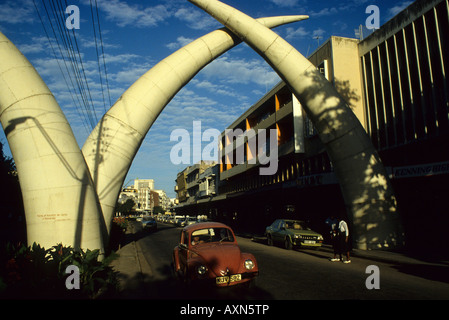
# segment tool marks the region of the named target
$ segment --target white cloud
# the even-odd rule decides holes
[[[321,28],[319,28],[317,29],[312,32],[312,36],[314,37],[318,37],[316,36],[320,37],[322,36],[327,32]]]
[[[388,13],[387,20],[391,19],[393,17],[410,5],[414,1],[405,1],[403,2],[398,4],[393,7],[388,9]]]
[[[106,64],[110,64],[119,63],[127,64],[131,61],[135,59],[140,59],[142,58],[138,55],[130,53],[124,53],[122,54],[113,55],[109,54],[105,54],[104,56]]]
[[[298,2],[298,0],[269,0],[272,2],[277,5],[281,7],[290,7],[295,6]]]
[[[126,83],[130,85],[136,81],[145,73],[150,69],[150,67],[141,65],[135,65],[137,66],[132,66],[126,69],[118,71],[115,75],[111,75],[111,78],[117,82]]]
[[[221,26],[217,21],[210,16],[199,10],[195,8],[180,8],[175,12],[175,17],[183,21],[187,22],[188,26],[194,29],[207,29],[216,28]]]
[[[95,41],[94,39],[86,39],[83,37],[79,37],[79,40],[83,48],[96,48],[96,46],[100,47],[100,45],[99,40]],[[102,44],[104,49],[119,48],[120,48],[120,45],[115,44],[111,44],[103,41],[103,43]]]
[[[25,55],[30,54],[40,53],[45,51],[47,49],[42,43],[38,42],[33,42],[35,43],[27,44],[18,44],[17,46],[20,51],[21,52]]]
[[[308,31],[303,27],[296,28],[288,27],[286,30],[287,36],[286,34],[286,39],[303,38],[307,36],[310,36],[310,32]]]
[[[191,83],[195,85],[195,87],[202,89],[206,89],[208,92],[221,95],[238,98],[241,98],[240,94],[238,94],[231,88],[227,86],[220,85],[214,84],[208,81],[199,81],[195,79],[191,80]]]
[[[152,7],[145,7],[138,5],[130,5],[124,2],[117,0],[102,0],[98,2],[98,8],[106,13],[106,19],[116,22],[118,26],[123,27],[128,26],[132,26],[140,28],[156,26],[171,15],[165,5],[159,5]],[[90,4],[89,1],[85,1],[85,4]]]
[[[179,36],[176,40],[176,42],[171,42],[165,46],[171,50],[175,50],[185,46],[186,45],[195,40],[196,39],[188,38],[187,38],[183,36]]]
[[[312,18],[316,18],[326,16],[335,15],[337,14],[339,10],[337,8],[333,7],[331,8],[324,8],[321,10],[317,12],[314,11],[310,12],[310,17]]]
[[[6,3],[0,4],[0,22],[10,23],[11,24],[32,23],[35,19],[35,11],[34,6],[32,0],[23,0],[19,1],[10,1]]]
[[[222,57],[215,60],[203,69],[202,74],[210,78],[220,78],[220,80],[235,84],[248,84],[253,83],[264,86],[267,85],[271,86],[276,84],[279,80],[278,75],[261,59],[248,60],[242,59],[230,59],[226,57]]]

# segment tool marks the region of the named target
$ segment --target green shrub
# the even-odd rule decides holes
[[[107,257],[100,260],[100,250],[78,250],[58,244],[48,250],[35,243],[28,247],[22,244],[17,245],[7,244],[2,253],[0,264],[0,298],[53,298],[62,299],[71,298],[92,299],[114,295],[118,288],[117,274],[109,264],[118,256],[114,252]],[[76,266],[79,271],[79,289],[68,289],[65,282],[71,273],[66,273],[66,268],[71,265]]]

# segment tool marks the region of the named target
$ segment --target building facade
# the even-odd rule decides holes
[[[132,199],[135,203],[134,209],[139,212],[153,213],[154,207],[161,207],[164,211],[169,209],[171,206],[171,202],[164,190],[154,190],[154,179],[135,179],[132,186],[127,187],[123,188],[119,196],[118,203],[125,203],[127,199]]]
[[[216,195],[216,180],[218,176],[217,173],[217,166],[216,162],[203,161],[188,167],[178,173],[176,181],[175,191],[177,194],[176,203],[178,206],[178,212],[183,207],[197,203],[201,198],[208,197],[212,197]]]
[[[449,254],[449,237],[444,229],[449,223],[449,114],[449,97],[447,76],[449,63],[449,0],[418,0],[362,41],[332,36],[308,58],[334,86],[358,118],[377,150],[389,174],[397,198],[404,238],[396,239],[414,251],[426,250],[428,243],[422,239],[432,239],[432,252]],[[219,180],[216,195],[203,202],[192,202],[199,213],[226,222],[243,231],[262,233],[267,225],[278,218],[287,216],[310,221],[313,228],[326,234],[325,219],[332,214],[345,213],[345,206],[331,163],[310,121],[299,103],[282,81],[231,124],[228,128],[232,135],[223,132],[220,138]],[[260,175],[260,168],[267,165],[259,158],[274,145],[277,152],[277,171],[270,175]],[[268,132],[275,132],[276,140],[270,140]]]

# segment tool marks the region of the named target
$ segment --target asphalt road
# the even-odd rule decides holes
[[[242,251],[254,254],[259,264],[260,274],[257,280],[255,288],[250,289],[233,287],[215,289],[186,287],[175,280],[170,267],[173,249],[177,244],[181,228],[176,228],[171,225],[159,223],[157,231],[150,233],[137,231],[138,242],[153,272],[147,294],[147,298],[166,299],[196,299],[279,300],[319,300],[324,299],[329,300],[336,299],[363,300],[380,299],[384,300],[421,299],[449,299],[449,266],[428,264],[392,264],[360,258],[353,258],[351,264],[328,261],[332,254],[326,250],[287,250],[276,246],[270,247],[266,243],[240,237],[237,240]],[[368,289],[366,285],[367,278],[373,275],[366,268],[371,265],[377,266],[379,278],[379,289]]]

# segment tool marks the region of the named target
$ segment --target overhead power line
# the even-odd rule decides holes
[[[65,8],[61,0],[42,0],[42,5],[47,19],[48,28],[44,20],[44,15],[40,13],[35,1],[33,0],[35,8],[40,20],[46,36],[63,77],[66,85],[76,109],[81,118],[85,127],[88,132],[93,129],[98,121],[97,113],[93,101],[88,79],[86,73],[85,66],[78,42],[75,30],[67,28],[65,24],[66,19],[65,10],[68,6],[67,1],[65,1]],[[103,81],[103,72],[110,106],[111,102],[109,86],[105,58],[103,41],[101,31],[97,1],[95,0],[95,15],[92,0],[90,1],[93,31],[101,89],[103,97],[103,102],[104,112],[106,112],[107,106]],[[103,71],[101,66],[100,57],[102,57],[103,63]],[[56,43],[57,50],[56,51],[54,43]],[[46,30],[51,30],[51,33]]]
[[[79,95],[76,94],[75,84],[73,82],[73,77],[67,76],[62,69],[61,64],[61,59],[58,57],[53,44],[53,41],[51,41],[50,36],[48,32],[42,17],[37,7],[35,0],[33,0],[34,5],[39,18],[50,46],[52,50],[53,56],[54,56],[62,75],[65,83],[70,94],[75,107],[82,120],[83,124],[86,129],[86,132],[89,133],[89,127],[86,121],[86,116],[81,112],[79,106],[83,103],[81,103]],[[55,37],[58,48],[61,56],[64,57],[59,41],[54,30],[53,25],[51,25],[51,28]],[[62,58],[67,74],[67,75],[71,75],[68,69],[67,61],[63,58]],[[70,86],[67,79],[67,78],[70,80]],[[74,101],[76,97],[77,101]]]
[[[111,100],[109,84],[107,70],[106,66],[104,48],[103,41],[100,23],[99,13],[98,9],[97,0],[95,0],[95,4],[97,21],[98,29],[100,40],[101,50],[101,54],[103,62],[104,71],[105,75],[106,84],[108,96],[109,106],[113,105]],[[94,29],[95,31],[95,27],[94,25]],[[95,20],[93,19],[92,19],[93,21]]]

